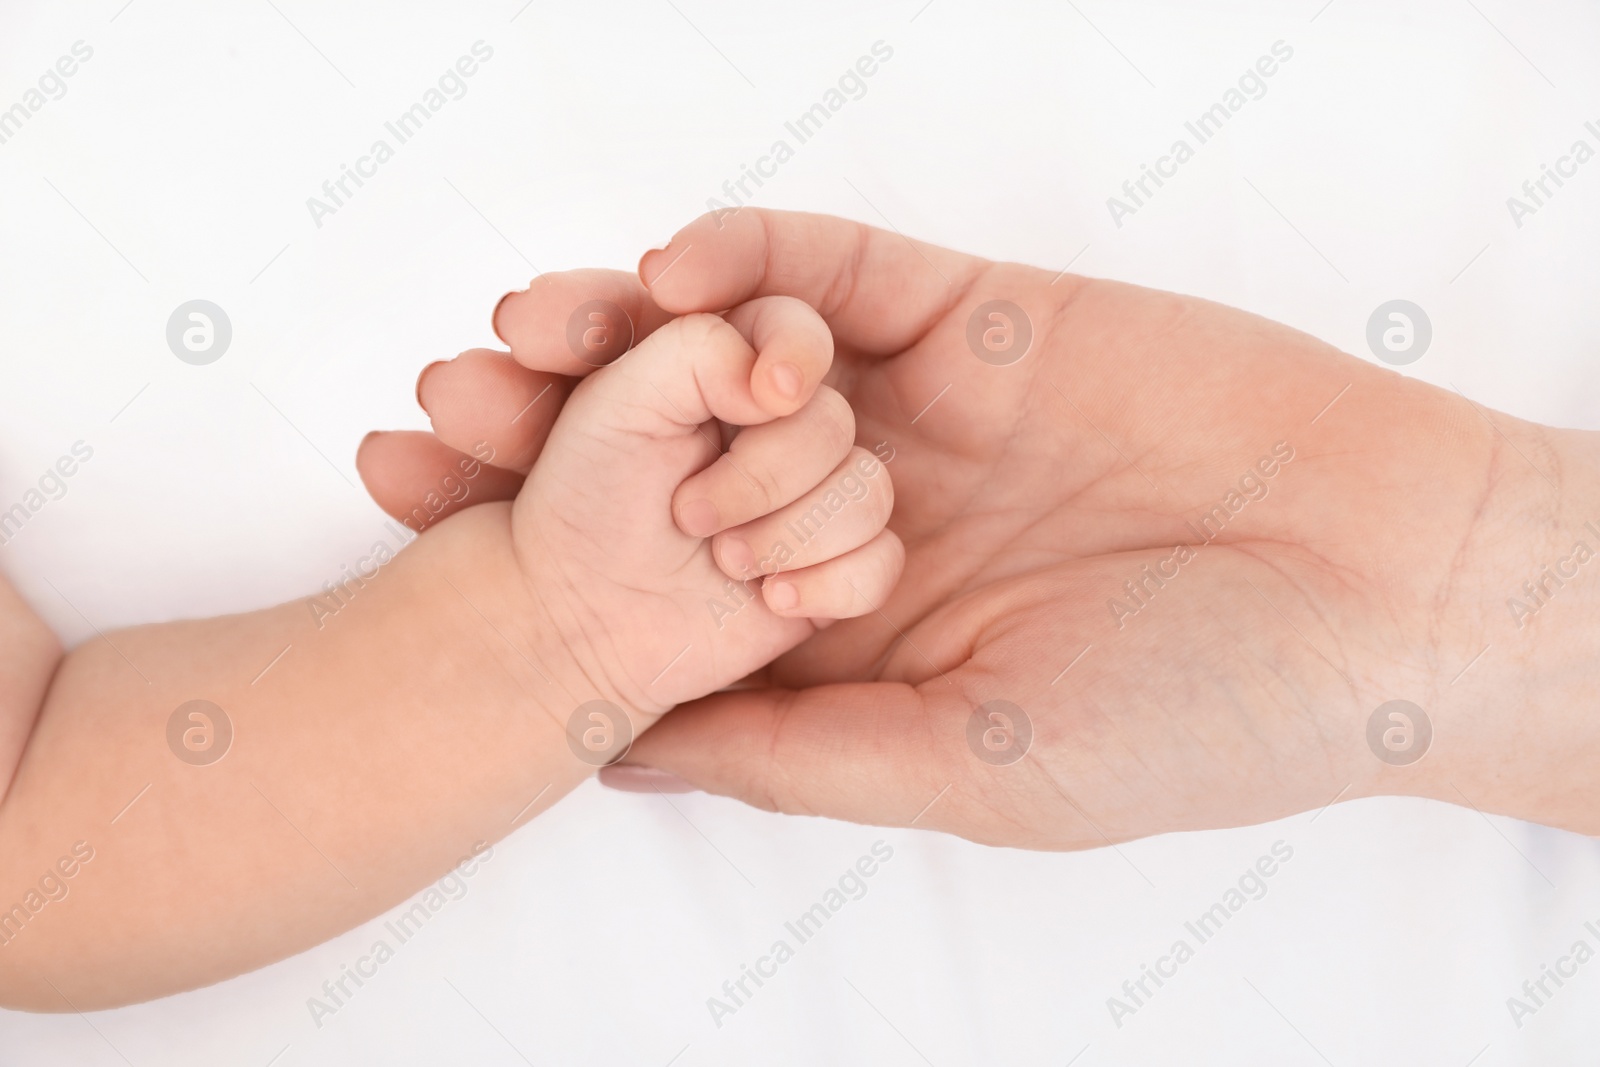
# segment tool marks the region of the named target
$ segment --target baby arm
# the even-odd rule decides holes
[[[305,949],[381,912],[558,799],[596,769],[578,747],[591,720],[573,713],[596,699],[615,707],[635,733],[676,703],[729,684],[811,635],[818,619],[870,612],[897,579],[903,550],[885,529],[892,493],[883,467],[853,444],[853,418],[835,392],[817,387],[832,352],[825,330],[808,308],[788,300],[672,323],[578,387],[516,503],[476,506],[444,521],[386,566],[319,628],[303,601],[236,617],[150,626],[112,633],[59,658],[46,629],[17,602],[0,620],[35,645],[27,655],[6,646],[6,737],[28,735],[0,811],[0,1004],[37,1010],[88,1010],[194,988]],[[186,761],[168,725],[179,707],[197,699],[220,707],[233,736],[225,757],[209,764]],[[788,402],[759,401],[749,385],[759,365],[777,355],[805,366],[808,385]],[[719,421],[747,426],[723,457]]]
[[[387,565],[319,629],[303,601],[233,617],[139,627],[89,642],[60,659],[47,650],[24,669],[8,663],[8,724],[35,720],[0,811],[0,1004],[38,1010],[82,1010],[142,999],[215,981],[318,943],[392,906],[467,855],[475,841],[496,841],[542,788],[536,811],[558,799],[593,769],[573,758],[532,662],[557,650],[539,647],[525,624],[535,614],[510,543],[509,505],[487,505],[450,518]],[[169,718],[192,699],[221,707],[233,736],[224,757],[208,766],[184,762],[169,744]],[[219,719],[208,724],[219,748],[225,728]],[[24,627],[15,608],[6,627]]]

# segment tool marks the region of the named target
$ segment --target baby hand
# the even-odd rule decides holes
[[[891,591],[903,568],[904,546],[886,527],[894,498],[889,472],[872,452],[854,445],[854,415],[841,394],[819,382],[832,362],[832,337],[812,308],[789,297],[753,299],[722,316],[695,313],[665,324],[618,360],[594,372],[573,391],[513,508],[514,548],[551,644],[566,651],[567,662],[543,667],[569,707],[604,698],[649,720],[680,703],[726,687],[805,640],[827,621],[870,613]]]

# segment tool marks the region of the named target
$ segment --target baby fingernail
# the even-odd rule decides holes
[[[799,591],[795,585],[786,581],[774,581],[770,579],[764,584],[764,592],[768,605],[775,611],[787,611],[795,608],[799,605],[800,597]]]
[[[794,364],[786,362],[775,365],[770,372],[770,378],[775,389],[784,399],[793,400],[799,397],[803,384],[803,377],[799,369]]]
[[[732,576],[753,576],[756,563],[754,554],[747,542],[735,537],[728,537],[723,539],[719,549],[725,570]]]
[[[426,379],[434,369],[446,362],[441,360],[430,363],[419,374],[416,387],[416,397],[418,405],[427,413],[427,406],[423,399],[423,392]]]
[[[622,764],[601,767],[598,777],[601,784],[618,791],[640,793],[684,793],[696,791],[695,787],[679,776],[652,767]]]
[[[698,499],[681,506],[679,520],[680,528],[690,536],[702,538],[712,536],[720,527],[720,516],[717,508],[710,500]]]

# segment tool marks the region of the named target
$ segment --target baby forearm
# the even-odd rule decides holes
[[[230,976],[311,946],[380,912],[444,873],[481,841],[493,841],[570,790],[590,768],[572,756],[554,708],[565,700],[543,678],[527,621],[536,616],[511,553],[507,506],[475,508],[447,521],[356,588],[332,617],[301,601],[237,617],[151,626],[110,634],[67,655],[56,675],[0,813],[0,1003],[39,1010],[87,1009],[153,997]],[[222,715],[197,705],[206,720],[173,713],[195,699],[209,701]],[[227,723],[233,732],[224,757],[207,763],[224,744]]]
[[[0,802],[4,799],[28,738],[34,726],[51,679],[61,660],[61,648],[54,634],[8,583],[0,578]]]

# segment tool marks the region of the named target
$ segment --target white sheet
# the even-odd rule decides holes
[[[422,426],[411,383],[422,364],[492,340],[486,322],[495,297],[540,269],[632,264],[755,160],[877,40],[894,49],[866,89],[758,191],[754,202],[847,215],[979,253],[1194,292],[1281,319],[1362,355],[1368,313],[1393,297],[1417,301],[1433,320],[1433,349],[1405,371],[1525,417],[1600,428],[1599,160],[1588,164],[1518,228],[1505,202],[1600,117],[1594,5],[1503,1],[1108,4],[832,3],[770,9],[718,0],[572,5],[506,2],[206,5],[194,0],[105,0],[86,10],[15,0],[0,19],[0,108],[81,39],[94,55],[0,152],[0,494],[9,502],[79,438],[95,458],[0,556],[0,564],[70,641],[129,623],[252,608],[314,590],[382,528],[353,471],[354,446],[368,427]],[[676,1063],[1075,1064],[1147,1063],[1536,1064],[1577,1061],[1600,1038],[1600,963],[1517,1028],[1504,1001],[1600,918],[1600,852],[1590,840],[1423,801],[1369,801],[1261,827],[1160,839],[1074,856],[990,850],[939,836],[768,816],[716,798],[616,796],[591,785],[510,837],[455,900],[319,1028],[306,1002],[379,936],[382,920],[280,964],[207,990],[86,1018],[0,1014],[0,1064]],[[855,900],[720,1029],[705,1004],[877,840],[895,853]],[[1105,203],[1278,40],[1294,49],[1267,87],[1119,229]],[[304,203],[480,39],[494,49],[467,87],[318,229]],[[1279,839],[1294,855],[1248,907],[1119,1029],[1106,1004]],[[226,357],[204,368],[174,360],[162,336],[171,309],[194,297],[220,303],[235,329]]]

